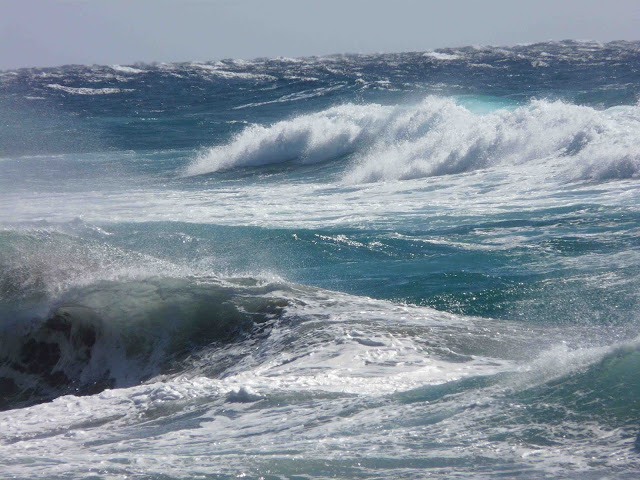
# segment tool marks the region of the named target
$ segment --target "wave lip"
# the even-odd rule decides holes
[[[430,96],[417,105],[392,107],[375,104],[361,105],[347,104],[316,113],[300,116],[268,126],[253,125],[242,131],[226,145],[214,146],[200,155],[186,170],[188,176],[197,175],[235,168],[288,162],[313,163],[333,160],[353,153],[354,162],[344,175],[345,183],[362,183],[420,178],[461,173],[492,167],[518,167],[526,165],[543,165],[542,175],[550,173],[572,180],[602,180],[634,178],[640,174],[640,148],[635,140],[640,137],[640,106],[620,107],[602,110],[555,101],[537,100],[516,108],[504,108],[478,114],[452,99]]]

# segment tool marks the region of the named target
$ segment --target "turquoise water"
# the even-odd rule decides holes
[[[637,478],[640,389],[639,362],[640,176],[639,44],[626,42],[603,44],[567,41],[506,48],[477,47],[400,54],[123,66],[75,66],[0,72],[0,434],[2,471],[15,478],[611,478]]]

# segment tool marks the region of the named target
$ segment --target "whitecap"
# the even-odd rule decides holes
[[[47,87],[65,92],[70,94],[83,95],[101,95],[114,94],[126,92],[131,92],[136,91],[133,89],[109,88],[100,88],[92,89],[94,88],[76,87],[70,87],[57,84],[48,84]]]

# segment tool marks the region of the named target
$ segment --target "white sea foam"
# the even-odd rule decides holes
[[[551,173],[571,179],[587,179],[604,180],[637,177],[640,170],[640,148],[635,140],[640,136],[640,106],[619,107],[601,111],[590,107],[538,100],[516,109],[501,109],[482,114],[473,112],[449,98],[429,97],[417,105],[392,107],[375,104],[363,105],[347,104],[316,113],[297,117],[268,126],[253,126],[246,129],[225,145],[215,146],[199,156],[188,168],[188,175],[197,175],[235,167],[256,166],[291,161],[310,163],[326,161],[352,153],[356,154],[353,168],[344,175],[346,183],[359,183],[427,177],[459,173],[496,166],[544,165],[543,174]]]
[[[427,52],[422,56],[429,58],[436,59],[434,60],[448,61],[457,60],[463,58],[459,55],[455,54],[447,54],[449,53],[430,51],[432,52]]]
[[[98,95],[115,94],[125,92],[132,92],[136,90],[132,89],[108,88],[97,88],[97,89],[81,87],[70,87],[57,84],[48,84],[47,86],[53,89],[63,91],[67,93],[81,95]]]
[[[130,74],[137,74],[142,73],[145,71],[140,69],[127,66],[123,66],[119,65],[116,64],[111,66],[112,69],[118,72]]]
[[[214,65],[199,63],[198,62],[190,64],[191,66],[207,72],[212,75],[222,78],[227,79],[261,80],[262,81],[274,81],[278,79],[272,75],[246,72],[237,72],[221,69],[219,64]]]

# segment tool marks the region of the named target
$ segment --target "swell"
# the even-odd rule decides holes
[[[528,165],[541,166],[540,176],[551,174],[573,180],[601,180],[636,178],[640,171],[640,151],[635,140],[640,134],[640,106],[618,107],[603,110],[556,101],[535,100],[521,107],[494,110],[487,113],[475,113],[452,99],[430,96],[417,105],[407,106],[360,105],[346,104],[315,113],[300,116],[268,126],[255,125],[248,127],[233,138],[228,144],[215,146],[202,153],[186,170],[186,175],[198,175],[241,167],[253,167],[286,162],[293,162],[302,164],[324,162],[351,155],[352,161],[342,180],[347,183],[361,183],[455,174],[493,167],[521,168]]]

